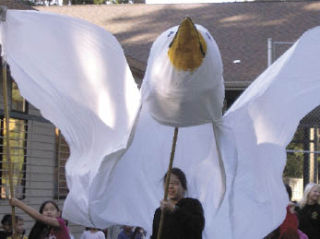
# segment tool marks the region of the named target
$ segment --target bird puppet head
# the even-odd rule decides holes
[[[223,70],[222,61],[218,47],[214,39],[207,29],[199,25],[194,25],[191,19],[187,16],[179,26],[172,27],[161,34],[153,44],[151,49],[146,72],[142,87],[142,91],[143,103],[147,105],[152,116],[160,123],[177,127],[183,127],[202,124],[219,120],[222,115],[222,110],[224,97]]]

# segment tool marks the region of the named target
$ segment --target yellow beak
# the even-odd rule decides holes
[[[191,19],[187,16],[182,22],[179,27],[177,32],[169,47],[168,54],[170,60],[174,67],[178,70],[189,71],[193,71],[198,68],[201,64],[206,53],[207,47],[204,39],[200,32],[196,28]]]

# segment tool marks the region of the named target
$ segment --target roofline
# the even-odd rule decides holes
[[[252,82],[253,81],[226,81],[224,82],[225,86],[226,91],[227,90],[242,91],[246,89]]]
[[[140,88],[145,72],[145,67],[146,69],[145,63],[142,62],[129,55],[126,55],[127,62],[138,85]],[[242,91],[248,87],[252,82],[253,81],[226,81],[224,82],[225,86],[226,91],[227,90]]]

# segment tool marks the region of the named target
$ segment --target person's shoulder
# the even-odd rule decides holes
[[[302,207],[300,207],[297,211],[298,214],[302,214],[307,213],[311,211],[320,211],[320,204],[316,203],[318,204],[309,205],[307,204]]]
[[[314,204],[311,204],[313,205],[307,204],[303,207],[305,208],[312,209],[319,209],[320,208],[320,204],[318,203]]]
[[[63,229],[66,230],[69,234],[69,231],[67,225],[68,225],[68,221],[60,217],[58,217],[56,218],[61,228],[65,228]]]
[[[155,214],[159,214],[161,212],[161,208],[159,207],[155,210]]]
[[[120,237],[121,235],[121,239],[124,235],[125,237],[125,232],[123,231],[122,230],[119,234]]]
[[[106,235],[101,231],[97,231],[98,236],[99,235],[104,235],[102,236]]]
[[[181,203],[179,202],[184,203],[199,204],[200,204],[202,203],[198,200],[199,199],[187,197],[182,199],[178,202]]]
[[[12,234],[4,231],[0,231],[0,239],[7,239],[8,237],[12,237],[10,235]]]
[[[192,207],[198,208],[202,208],[202,204],[201,203],[198,199],[194,198],[191,198],[188,197],[181,199],[177,204],[178,207],[185,207],[192,208],[190,207],[194,208]]]
[[[105,239],[105,235],[102,231],[98,231],[96,232],[97,238],[104,239]]]
[[[62,224],[66,225],[66,223],[67,225],[66,220],[64,220],[64,219],[60,217],[56,217],[56,218],[60,224]]]
[[[315,205],[315,209],[318,211],[320,211],[320,204],[318,203],[316,204]]]
[[[125,236],[124,231],[121,231],[118,236],[117,239],[125,239]]]
[[[58,217],[56,218],[59,224],[60,225],[58,230],[60,230],[64,235],[68,235],[70,238],[69,234],[69,230],[67,226],[67,221],[60,217]]]
[[[200,202],[198,199],[189,197],[186,197],[181,200],[183,200],[197,202],[195,201]]]

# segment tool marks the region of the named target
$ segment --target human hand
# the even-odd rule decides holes
[[[9,204],[13,207],[17,206],[19,202],[19,200],[15,198],[10,198],[9,200]]]
[[[161,210],[164,210],[172,212],[175,210],[175,205],[174,203],[170,201],[163,200],[160,202],[160,206]]]
[[[295,212],[295,210],[296,204],[292,202],[289,202],[288,207],[291,213],[294,214]]]

